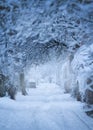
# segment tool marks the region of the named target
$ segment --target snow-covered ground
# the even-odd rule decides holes
[[[43,83],[43,84],[38,85],[36,89],[28,89],[28,93],[30,93],[26,96],[23,96],[19,93],[17,94],[16,101],[12,100],[7,97],[0,98],[0,130],[93,130],[93,119],[89,117],[84,113],[83,108],[83,104],[74,100],[69,94],[64,94],[63,90],[58,86],[54,84],[47,84]]]

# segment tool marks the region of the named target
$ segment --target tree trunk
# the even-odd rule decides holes
[[[24,79],[24,73],[22,73],[24,72],[20,73],[20,85],[22,93],[22,95],[27,95],[25,82]]]
[[[3,74],[0,74],[0,97],[2,97],[6,95],[5,85],[4,84],[5,78]]]

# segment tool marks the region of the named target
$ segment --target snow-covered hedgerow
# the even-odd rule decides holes
[[[61,67],[61,74],[60,72],[61,78],[61,82],[62,86],[65,90],[65,92],[70,92],[73,96],[77,98],[77,100],[84,101],[90,104],[93,104],[93,44],[88,44],[81,46],[76,52],[69,56],[68,55]]]
[[[85,102],[89,102],[93,103],[92,96],[93,98],[93,44],[88,45],[90,44],[86,45],[84,45],[78,50],[74,56],[74,58],[71,65],[72,65],[72,69],[75,77],[76,82],[78,81],[79,90],[82,95],[83,100],[87,101]],[[86,98],[84,97],[89,98],[88,93],[89,89],[91,92],[90,91],[91,95],[90,93],[91,96],[90,97],[92,101],[89,101],[89,99],[84,99]]]

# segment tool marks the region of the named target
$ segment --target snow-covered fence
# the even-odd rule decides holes
[[[36,88],[36,82],[30,82],[29,84],[29,88]]]

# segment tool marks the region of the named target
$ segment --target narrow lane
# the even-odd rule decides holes
[[[90,118],[83,112],[82,107],[82,103],[76,101],[68,94],[64,94],[64,93],[61,88],[60,89],[57,85],[51,84],[44,84],[39,86],[35,89],[29,89],[28,91],[29,95],[27,96],[23,96],[19,93],[17,96],[16,101],[10,100],[10,99],[5,97],[1,99],[0,100],[0,130],[12,130],[10,129],[17,130],[21,130],[19,129],[26,130],[93,130],[93,119]]]

